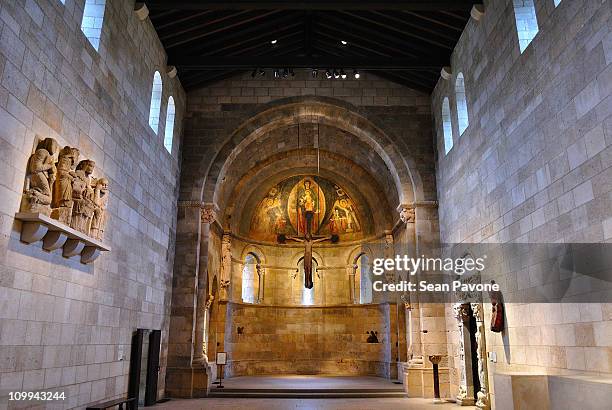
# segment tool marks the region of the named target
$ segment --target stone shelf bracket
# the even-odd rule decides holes
[[[15,214],[15,219],[22,221],[21,237],[21,241],[28,244],[43,241],[43,249],[50,251],[63,248],[62,255],[67,258],[79,255],[82,264],[90,264],[99,256],[102,251],[111,251],[109,246],[50,217],[41,213],[35,213],[21,212]]]

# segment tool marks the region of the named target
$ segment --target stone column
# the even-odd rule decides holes
[[[176,253],[173,276],[173,284],[168,345],[168,364],[166,380],[166,394],[171,397],[194,397],[194,374],[192,366],[195,346],[201,350],[202,339],[195,339],[194,326],[196,321],[198,296],[198,285],[200,262],[201,229],[200,218],[201,203],[196,201],[179,202],[177,221],[176,246]]]
[[[259,263],[256,266],[256,270],[258,277],[258,288],[257,303],[262,303],[264,300],[265,275],[265,271]]]
[[[231,244],[231,233],[227,231],[223,233],[222,242],[221,261],[221,265],[219,283],[219,296],[221,301],[227,301],[228,297],[231,293],[229,288],[232,275],[232,267]]]
[[[353,264],[355,265],[350,265],[346,267],[347,275],[348,273],[349,287],[349,296],[350,302],[351,304],[355,304],[357,303],[356,292],[355,280],[356,276],[356,270],[358,266],[357,264]]]
[[[474,387],[471,364],[472,356],[469,331],[470,309],[469,304],[456,303],[453,307],[453,309],[459,331],[459,357],[460,379],[459,392],[456,399],[458,404],[462,406],[473,406],[475,401],[474,398]],[[468,329],[464,328],[468,325]]]
[[[471,354],[477,354],[478,364],[478,373],[480,385],[480,389],[477,393],[477,397],[476,406],[481,409],[488,410],[490,409],[490,403],[488,383],[488,376],[486,354],[485,329],[482,307],[482,303],[472,303],[471,308],[476,321],[476,332],[475,336],[478,346],[477,352]]]
[[[209,297],[208,284],[208,250],[211,225],[215,222],[217,213],[216,208],[213,204],[206,204],[201,209],[200,215],[201,231],[201,239],[199,257],[199,270],[197,285],[197,304],[198,308],[196,312],[194,353],[193,360],[196,363],[205,361],[205,354],[203,348],[205,336],[207,315],[205,307],[207,305]]]

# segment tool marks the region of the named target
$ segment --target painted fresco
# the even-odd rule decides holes
[[[276,241],[278,234],[298,236],[304,235],[307,228],[305,214],[309,211],[313,212],[312,229],[313,235],[325,235],[338,234],[341,239],[348,240],[362,238],[362,227],[355,203],[343,189],[329,180],[315,176],[296,176],[287,179],[273,187],[259,203],[252,216],[250,227],[250,238],[265,241]]]

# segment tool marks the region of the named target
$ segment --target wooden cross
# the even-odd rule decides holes
[[[287,236],[286,239],[304,243],[305,248],[304,253],[304,265],[305,279],[304,286],[308,289],[312,289],[314,285],[312,271],[313,264],[312,263],[312,252],[313,244],[329,240],[330,242],[334,243],[338,242],[338,235],[322,236],[312,236],[312,229],[311,225],[314,213],[312,210],[307,210],[305,214],[307,225],[307,231],[303,237],[299,237]]]

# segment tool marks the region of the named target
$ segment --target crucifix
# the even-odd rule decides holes
[[[314,284],[313,282],[312,261],[312,252],[313,244],[329,240],[333,243],[338,242],[338,235],[322,236],[312,236],[312,222],[314,211],[311,207],[311,209],[306,209],[305,213],[306,223],[306,234],[302,237],[287,236],[286,239],[304,243],[304,267],[305,279],[304,286],[308,289],[312,289]],[[279,239],[282,243],[283,241]]]

